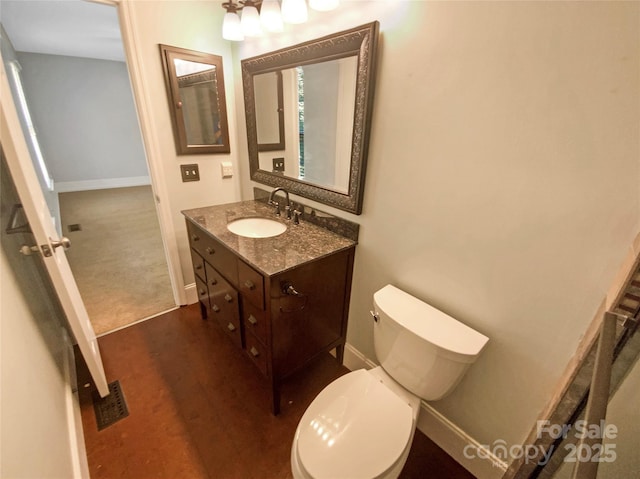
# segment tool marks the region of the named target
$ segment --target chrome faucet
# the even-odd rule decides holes
[[[285,195],[286,199],[286,203],[285,210],[287,219],[291,219],[291,209],[289,195],[288,191],[282,187],[279,187],[274,189],[271,193],[269,197],[268,204],[274,206],[275,206],[275,214],[280,217],[280,206],[278,202],[273,200],[275,195],[278,191],[282,191]]]

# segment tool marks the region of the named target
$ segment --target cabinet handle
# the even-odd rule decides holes
[[[228,294],[226,294],[224,298],[228,303],[231,303],[233,301],[233,297]]]
[[[192,234],[191,239],[195,242],[200,240],[198,239],[200,239],[198,235],[194,234]]]
[[[248,318],[249,323],[255,326],[257,323],[258,322],[256,318],[252,315],[251,314]]]
[[[255,288],[255,284],[250,280],[246,280],[244,283],[245,287],[246,287],[250,290],[256,289]]]
[[[217,285],[217,283],[218,283],[216,279],[215,278],[211,280],[210,284],[213,286]]]
[[[205,291],[201,289],[200,288],[199,293],[201,296],[205,296],[206,295],[206,291]]]
[[[232,332],[236,330],[236,328],[232,323],[228,323],[227,328],[228,330]]]
[[[217,313],[218,312],[220,311],[220,308],[216,305],[215,304],[212,306],[212,310]]]
[[[211,247],[207,247],[206,250],[209,255],[211,255],[215,254],[215,250]]]
[[[260,354],[258,350],[254,347],[251,347],[250,352],[253,357],[258,357]]]

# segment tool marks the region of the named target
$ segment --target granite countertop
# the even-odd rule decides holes
[[[192,209],[181,211],[186,218],[204,229],[212,236],[238,255],[246,262],[264,274],[271,276],[339,251],[355,246],[357,242],[301,219],[299,225],[295,225],[292,220],[286,220],[284,216],[278,217],[274,214],[274,209],[262,202],[253,200],[239,202]],[[266,238],[247,238],[232,233],[226,228],[229,222],[246,217],[263,217],[281,222],[287,226],[287,231],[277,236]]]

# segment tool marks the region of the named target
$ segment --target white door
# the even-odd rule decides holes
[[[68,321],[99,393],[103,398],[109,394],[108,386],[96,337],[64,251],[66,239],[59,238],[39,183],[19,121],[1,55],[0,56],[1,77],[0,82],[0,139],[11,174],[39,251],[43,255],[44,262]]]

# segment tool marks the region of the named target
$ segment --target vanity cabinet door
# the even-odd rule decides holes
[[[269,376],[269,351],[268,344],[270,344],[269,336],[268,315],[263,309],[257,307],[245,298],[243,298],[242,307],[242,316],[243,328],[245,335],[245,351],[254,364],[259,368],[263,375]]]
[[[253,334],[260,341],[264,344],[267,344],[268,327],[267,320],[267,316],[265,311],[254,306],[248,301],[243,301],[242,313],[244,329],[247,334]]]
[[[246,334],[246,347],[245,351],[254,364],[259,368],[263,375],[268,375],[268,356],[266,347],[252,334]]]
[[[238,293],[219,273],[208,264],[206,264],[206,269],[208,281],[208,285],[211,316],[219,323],[223,330],[232,340],[238,347],[243,348],[243,338],[240,317],[238,298]]]
[[[271,281],[271,332],[273,361],[277,364],[273,367],[283,376],[290,374],[306,363],[320,352],[336,347],[341,362],[346,330],[346,321],[348,310],[352,265],[352,251],[343,251],[277,275]],[[281,290],[280,285],[290,283],[298,294],[287,294]]]

